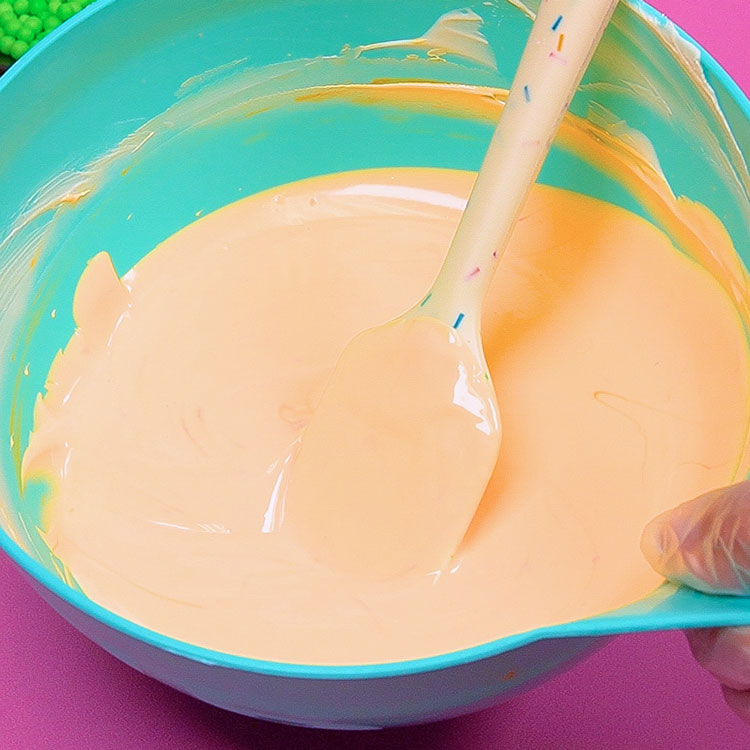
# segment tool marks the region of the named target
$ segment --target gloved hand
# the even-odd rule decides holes
[[[644,555],[655,570],[668,579],[707,593],[750,596],[750,480],[707,493],[657,517],[645,529],[641,544]],[[688,630],[686,634],[692,651],[697,660],[720,681],[727,703],[742,718],[750,724],[750,627]]]

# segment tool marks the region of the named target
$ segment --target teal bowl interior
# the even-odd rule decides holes
[[[422,106],[349,97],[304,97],[314,86],[425,79],[507,89],[531,23],[528,13],[506,0],[470,3],[497,58],[497,70],[453,54],[434,61],[422,50],[405,47],[370,50],[360,56],[340,54],[343,47],[420,37],[441,15],[456,8],[452,0],[219,0],[207,4],[204,0],[99,0],[40,44],[0,80],[0,105],[7,125],[0,132],[0,421],[9,431],[0,448],[0,546],[38,583],[87,615],[141,641],[207,663],[292,677],[361,678],[406,674],[463,664],[543,639],[725,624],[750,624],[750,601],[702,595],[665,585],[647,599],[599,617],[524,633],[463,651],[409,662],[347,667],[321,667],[264,662],[201,649],[146,630],[99,607],[62,576],[38,534],[41,492],[33,486],[20,491],[18,468],[31,426],[33,405],[52,360],[73,332],[72,293],[85,264],[96,252],[107,250],[122,274],[161,241],[192,220],[237,199],[278,184],[328,172],[383,166],[423,166],[477,169],[493,128],[492,120],[436,102]],[[648,138],[674,192],[705,204],[722,219],[742,260],[750,263],[750,178],[741,152],[750,153],[750,104],[715,62],[644,4],[622,4],[571,108],[578,117],[606,111],[610,122],[622,121]],[[646,202],[585,158],[558,143],[544,167],[540,181],[599,197],[660,223]]]

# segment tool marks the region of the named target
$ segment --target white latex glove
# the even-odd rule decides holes
[[[655,570],[668,579],[707,593],[743,596],[750,596],[750,480],[707,493],[657,517],[645,529],[641,545],[645,556]],[[727,703],[742,718],[750,724],[750,627],[687,630],[686,634],[692,651],[697,661],[720,681]]]

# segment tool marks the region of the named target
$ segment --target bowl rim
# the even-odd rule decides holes
[[[544,639],[561,638],[585,638],[607,636],[618,633],[706,626],[701,614],[680,615],[678,623],[673,615],[661,613],[645,623],[642,616],[625,611],[535,629],[497,639],[478,645],[428,657],[389,662],[349,665],[312,665],[251,658],[211,649],[167,636],[140,625],[112,612],[71,587],[23,550],[4,530],[0,529],[0,548],[27,575],[62,601],[96,621],[119,633],[176,656],[211,666],[278,677],[312,680],[358,680],[416,675],[465,665],[490,658]],[[94,14],[113,4],[119,0],[97,0],[56,29],[8,69],[0,79],[0,93],[52,43]],[[699,50],[701,66],[720,83],[746,119],[750,122],[750,100],[719,62],[699,43],[679,26],[670,21],[680,36]],[[627,0],[627,4],[646,17],[662,23],[670,19],[643,0]]]

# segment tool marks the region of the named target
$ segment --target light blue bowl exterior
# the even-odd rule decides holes
[[[21,206],[45,180],[65,168],[82,166],[174,102],[174,93],[185,78],[246,55],[250,66],[338,52],[343,39],[365,42],[416,35],[454,5],[443,0],[396,1],[290,0],[223,0],[207,3],[203,0],[99,0],[33,49],[0,80],[0,108],[6,120],[0,138],[0,239]],[[84,634],[136,669],[203,700],[243,714],[307,726],[365,728],[421,722],[465,713],[515,695],[573,663],[615,633],[750,623],[750,601],[704,595],[667,586],[645,601],[599,617],[535,630],[449,654],[397,663],[327,667],[279,663],[239,657],[193,646],[140,627],[96,605],[0,531],[0,546],[23,570],[43,598]],[[423,136],[419,128],[388,144],[375,138],[370,154],[351,149],[324,123],[308,132],[313,153],[302,156],[299,140],[285,144],[300,159],[285,161],[259,151],[258,161],[274,167],[247,175],[248,165],[211,161],[211,150],[195,149],[205,180],[185,180],[175,162],[168,194],[139,201],[137,178],[128,199],[144,212],[140,220],[126,226],[117,204],[104,198],[85,209],[83,219],[72,214],[65,253],[40,268],[61,279],[45,307],[58,306],[65,336],[51,334],[46,358],[73,330],[69,311],[73,285],[86,259],[102,248],[111,252],[121,273],[164,237],[190,221],[198,207],[207,212],[239,197],[233,186],[244,185],[245,193],[331,169],[394,165],[425,165],[477,168],[490,127],[464,122],[465,138],[448,142],[438,130],[430,135],[445,145],[438,158],[415,149]],[[665,169],[677,191],[706,203],[724,219],[746,264],[750,258],[750,247],[737,239],[748,230],[741,210],[724,210],[703,171],[687,159],[667,156]],[[704,52],[702,64],[740,146],[750,151],[750,103],[716,62]],[[491,8],[477,2],[474,9],[488,20],[488,33],[502,63],[494,84],[507,86],[522,45],[523,34],[492,36],[499,17],[507,28],[528,28],[529,21],[501,1]],[[580,167],[579,187],[646,214],[616,187]],[[569,186],[567,156],[558,152],[542,174],[545,181]],[[25,387],[30,394],[41,389],[46,368],[39,366]],[[6,479],[14,475],[13,462],[4,447],[0,459]],[[645,121],[638,125],[657,141],[670,137]],[[8,387],[2,394],[2,419],[10,413]],[[645,4],[635,5],[642,13],[655,14]],[[356,111],[346,113],[358,128]],[[178,161],[167,151],[168,164]]]

